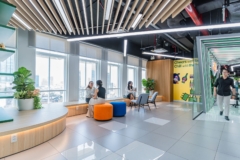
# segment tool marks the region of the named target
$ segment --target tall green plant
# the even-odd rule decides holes
[[[14,94],[14,98],[19,99],[27,99],[34,98],[34,105],[35,109],[41,108],[42,107],[39,96],[39,90],[36,90],[34,86],[35,82],[29,77],[32,75],[30,70],[29,70],[24,67],[20,67],[17,71],[13,73],[14,75],[14,80],[12,83],[16,85],[11,89],[15,89],[16,91]]]
[[[213,72],[214,71],[210,70],[211,82],[211,91],[213,96],[214,85],[217,78],[217,73],[214,77]]]
[[[155,85],[155,81],[152,79],[148,78],[146,81],[146,79],[142,79],[142,84],[145,88],[145,89],[147,92],[151,90],[154,90]]]

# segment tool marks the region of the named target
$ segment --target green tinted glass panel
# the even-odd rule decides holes
[[[14,12],[16,8],[16,7],[11,4],[5,2],[1,0],[0,1],[0,24],[3,25],[7,25],[12,16],[12,15]]]

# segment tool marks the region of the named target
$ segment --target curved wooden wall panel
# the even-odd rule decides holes
[[[158,91],[159,95],[163,96],[162,97],[162,101],[170,102],[173,101],[173,62],[172,60],[157,60],[155,61],[148,61],[147,64],[147,78],[151,78],[155,80],[156,82],[155,91]]]

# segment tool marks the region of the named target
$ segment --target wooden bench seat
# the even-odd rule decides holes
[[[70,103],[66,103],[65,106],[66,107],[68,108],[68,113],[67,117],[75,116],[83,114],[86,114],[87,112],[88,104],[87,104],[84,102],[79,102],[73,103],[75,102],[68,102]],[[130,100],[126,98],[120,98],[118,99],[108,99],[107,98],[106,103],[108,103],[116,101],[122,101],[126,102],[126,105],[129,106],[130,106]],[[162,96],[158,95],[156,99],[156,102],[158,102],[162,101]]]

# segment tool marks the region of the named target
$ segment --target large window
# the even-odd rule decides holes
[[[119,74],[120,74],[119,69],[120,71],[120,65],[116,63],[110,63],[109,61],[108,65],[107,82],[108,82],[107,91],[107,98],[113,98],[120,97],[120,87],[121,89],[120,85]]]
[[[40,89],[41,95],[41,99],[42,103],[46,103],[63,102],[65,101],[66,89],[66,57],[65,55],[60,53],[48,54],[48,51],[41,51],[41,52],[37,50],[36,61],[36,71],[35,84],[36,88]]]
[[[12,106],[14,102],[13,98],[6,98],[8,99],[2,98],[5,97],[9,97],[13,96],[14,90],[12,90],[13,85],[12,84],[14,78],[13,75],[11,75],[15,70],[15,54],[13,54],[9,53],[4,56],[1,57],[0,66],[0,97],[2,97],[1,99],[0,100],[0,107],[6,108]]]
[[[127,73],[128,81],[132,81],[133,82],[133,86],[136,87],[139,85],[136,83],[138,83],[137,78],[138,80],[137,75],[137,71],[138,71],[137,67],[132,66],[128,66],[127,69]]]
[[[99,63],[99,61],[97,60],[86,58],[80,58],[79,65],[79,98],[80,100],[84,100],[85,98],[85,94],[86,94],[85,90],[89,82],[89,81],[93,81],[95,86],[97,85],[95,84],[98,76],[99,71],[98,67]]]
[[[146,69],[144,68],[142,68],[142,76],[141,80],[144,79],[146,79]],[[142,93],[144,93],[145,92],[144,87],[143,85],[142,87]]]

